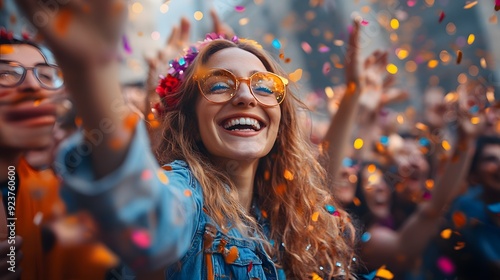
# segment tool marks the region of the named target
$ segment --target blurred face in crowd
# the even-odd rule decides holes
[[[436,128],[441,128],[445,125],[444,116],[446,112],[447,108],[444,98],[444,93],[442,89],[437,87],[433,87],[426,90],[424,97],[425,112],[424,116],[427,122],[431,127]]]
[[[386,218],[390,215],[391,195],[391,190],[388,185],[383,176],[383,172],[377,168],[373,165],[368,165],[362,172],[362,185],[364,197],[368,208],[374,216],[378,219],[382,219]]]
[[[398,174],[402,179],[402,183],[404,187],[402,191],[397,193],[405,200],[408,201],[417,202],[422,198],[425,188],[425,182],[429,173],[429,165],[421,151],[419,145],[415,139],[405,139],[403,142],[403,147],[399,150],[397,155],[394,157],[398,170]]]
[[[495,193],[500,194],[500,145],[496,144],[490,144],[485,146],[479,159],[478,166],[476,170],[475,179],[482,185],[486,188]]]
[[[41,67],[34,69],[30,68],[39,65],[46,65],[45,59],[36,47],[24,44],[16,45],[1,45],[0,68],[0,147],[5,149],[14,150],[40,149],[49,146],[52,141],[51,131],[56,119],[56,106],[46,101],[58,94],[58,90],[43,88],[42,83],[48,83],[54,73],[53,69]],[[21,75],[25,75],[24,81],[15,84],[16,80],[22,81]],[[58,77],[62,82],[62,76]]]

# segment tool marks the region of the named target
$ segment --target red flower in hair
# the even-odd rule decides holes
[[[168,74],[167,76],[161,79],[156,91],[164,103],[166,108],[175,108],[180,98],[176,94],[181,84],[180,79]]]

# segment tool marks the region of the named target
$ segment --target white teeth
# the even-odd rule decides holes
[[[242,118],[236,118],[230,119],[225,122],[223,126],[226,130],[227,129],[233,126],[238,125],[250,125],[256,130],[260,130],[261,128],[259,121],[255,120],[257,119],[250,118],[246,118],[240,117]]]

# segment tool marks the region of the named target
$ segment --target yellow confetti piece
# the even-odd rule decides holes
[[[451,229],[447,229],[443,230],[440,234],[440,236],[444,239],[449,239],[451,237],[452,231]]]
[[[294,177],[293,173],[288,170],[285,170],[284,173],[284,178],[287,180],[291,181],[295,178]]]
[[[393,279],[394,277],[393,273],[386,269],[385,266],[382,266],[382,267],[378,269],[376,273],[376,277],[380,277],[386,279]]]
[[[493,103],[494,103],[495,99],[494,90],[493,88],[488,88],[486,95],[488,102]]]
[[[322,280],[324,279],[317,274],[316,273],[312,273],[312,280]]]
[[[473,34],[469,34],[467,41],[468,44],[470,45],[474,43],[475,39],[475,35]]]
[[[470,122],[475,125],[476,125],[480,123],[480,118],[478,117],[472,117],[470,120]]]
[[[61,9],[59,13],[56,16],[55,25],[55,29],[58,36],[64,37],[67,33],[70,23],[74,16],[73,12],[67,9]]]
[[[449,142],[445,140],[443,140],[442,143],[443,150],[444,148],[447,152],[448,151],[451,149],[451,146]]]
[[[358,150],[362,148],[364,143],[362,139],[358,138],[354,141],[354,148]]]
[[[471,1],[473,2],[469,2],[465,4],[464,9],[469,9],[475,6],[476,4],[477,6],[478,1]]]
[[[391,18],[390,24],[391,28],[395,30],[397,30],[398,29],[400,24],[399,25],[399,21],[395,18],[393,18],[392,20]]]
[[[487,63],[485,58],[484,57],[480,59],[480,64],[483,69],[486,69],[487,67]]]
[[[6,55],[14,53],[14,47],[10,45],[0,45],[0,55]]]
[[[428,67],[432,69],[438,66],[439,65],[439,61],[434,59],[432,61],[431,59],[428,63]]]
[[[164,184],[168,184],[169,181],[167,176],[162,169],[157,172],[157,176],[162,183]]]
[[[457,211],[453,213],[452,218],[454,224],[457,228],[461,228],[464,226],[465,226],[467,219],[464,213],[460,212],[461,211]]]
[[[386,68],[387,72],[391,74],[396,74],[398,71],[398,67],[395,65],[391,63],[387,65]]]
[[[311,219],[313,222],[317,222],[319,218],[319,214],[321,213],[318,212],[314,212],[311,217]]]
[[[303,70],[299,68],[300,69],[298,69],[293,72],[289,74],[289,79],[294,82],[296,82],[300,80],[302,76],[303,72]]]
[[[396,118],[396,119],[399,124],[403,124],[404,123],[404,119],[403,115],[399,114]]]
[[[428,131],[428,126],[424,124],[419,122],[420,123],[416,123],[415,126],[418,129],[422,131]]]

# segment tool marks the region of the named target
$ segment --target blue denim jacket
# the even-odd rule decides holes
[[[161,169],[149,149],[149,143],[144,125],[140,122],[123,164],[117,170],[103,178],[95,181],[88,151],[83,143],[81,134],[74,136],[64,143],[58,155],[55,167],[63,180],[62,194],[70,211],[83,210],[90,212],[100,227],[104,242],[121,257],[124,262],[133,269],[144,267],[152,269],[166,266],[165,275],[167,279],[285,279],[283,271],[279,269],[279,274],[274,264],[265,252],[261,243],[243,238],[242,234],[234,228],[224,233],[203,210],[203,193],[200,185],[184,161],[175,161]]]

